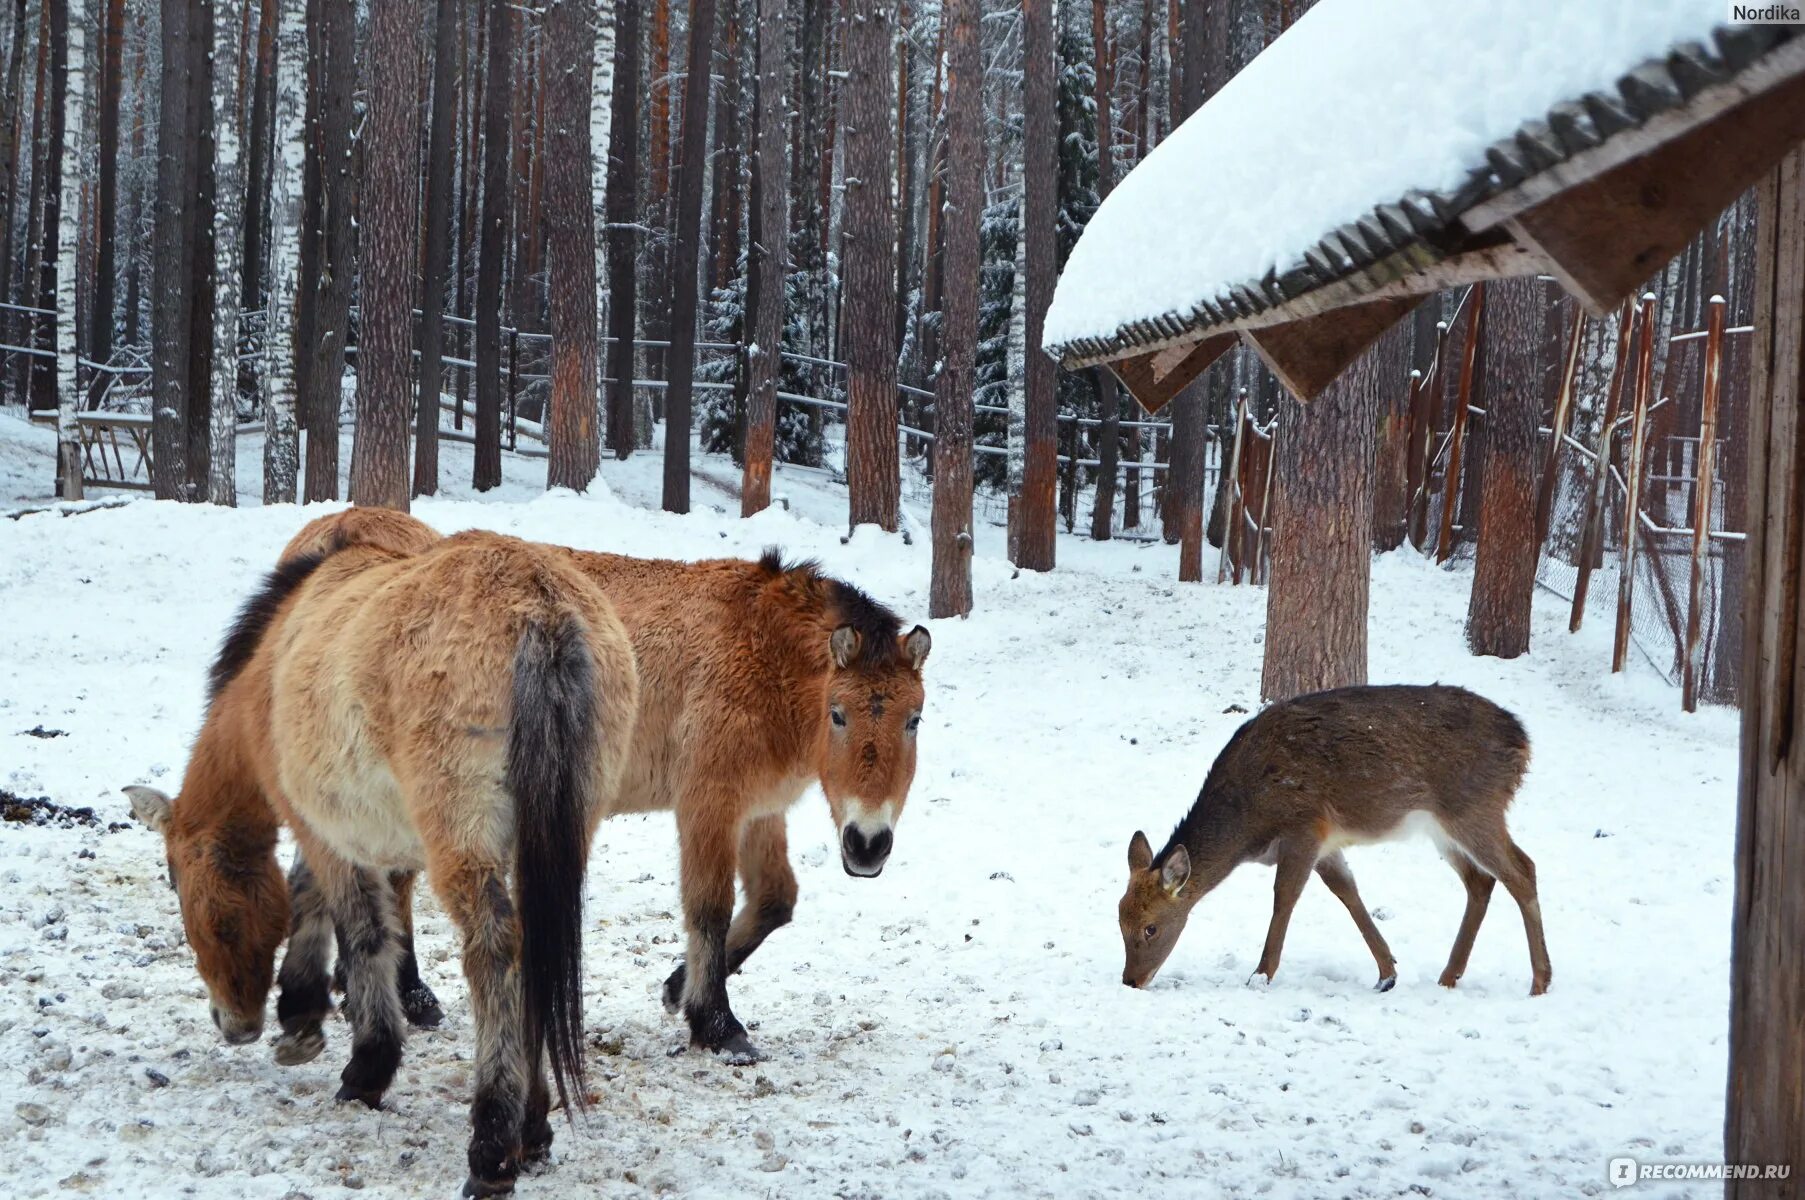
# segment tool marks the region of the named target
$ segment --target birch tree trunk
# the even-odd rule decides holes
[[[983,189],[982,100],[983,79],[978,34],[979,0],[950,0],[945,11],[947,177],[941,223],[946,269],[955,285],[947,291],[940,344],[944,355],[936,385],[930,617],[968,615],[973,603],[971,573],[975,362],[978,332],[978,286]]]
[[[597,395],[597,259],[593,186],[596,168],[591,160],[595,42],[593,0],[553,0],[546,15],[548,136],[546,148],[548,240],[555,250],[550,259],[549,299],[551,343],[548,486],[586,490],[600,465]]]
[[[58,473],[61,499],[83,499],[82,459],[76,415],[80,403],[77,372],[79,347],[76,290],[81,230],[79,212],[82,188],[80,152],[86,103],[86,51],[88,18],[81,0],[54,0],[56,7],[52,20],[52,79],[62,106],[59,172],[61,199],[58,213],[56,313]]]
[[[635,366],[634,339],[637,323],[637,230],[640,163],[638,131],[640,84],[640,4],[632,2],[619,4],[615,45],[614,86],[611,103],[607,188],[605,199],[609,263],[608,444],[618,458],[624,461],[640,443],[633,385]]]
[[[781,364],[786,287],[789,183],[787,64],[789,37],[786,0],[759,0],[757,134],[754,165],[759,201],[752,252],[758,287],[750,361],[741,514],[749,517],[769,506],[773,468],[777,393]]]
[[[235,444],[238,379],[237,345],[242,276],[241,245],[243,192],[240,147],[240,37],[244,0],[214,0],[212,106],[214,122],[215,179],[213,289],[212,405],[210,412],[207,501],[230,507],[236,504]]]
[[[594,254],[595,311],[598,339],[603,338],[602,328],[606,325],[610,279],[608,270],[607,205],[615,60],[616,0],[592,0],[593,54],[589,119],[589,142],[591,149],[590,203],[592,207]],[[595,420],[600,441],[601,431],[606,429],[607,395],[602,364],[605,360],[605,341],[598,340],[595,403]]]
[[[295,370],[301,348],[297,345],[296,290],[300,251],[302,178],[304,167],[303,123],[306,51],[305,0],[281,0],[276,19],[276,86],[271,139],[276,159],[271,179],[272,236],[267,273],[268,307],[263,394],[265,426],[263,503],[295,503],[299,460]]]

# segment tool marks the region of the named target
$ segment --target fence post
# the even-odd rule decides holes
[[[508,403],[509,450],[514,452],[517,448],[518,328],[510,328],[509,332],[508,391],[507,395]]]
[[[1437,563],[1444,563],[1451,557],[1453,546],[1453,524],[1459,494],[1463,448],[1479,338],[1482,333],[1482,323],[1486,286],[1481,281],[1471,287],[1472,300],[1454,411],[1449,438],[1449,453],[1444,482],[1444,508],[1441,518],[1437,550]]]
[[[1698,683],[1701,672],[1701,609],[1704,562],[1709,542],[1713,495],[1715,445],[1725,318],[1725,299],[1720,295],[1713,295],[1709,302],[1708,328],[1704,367],[1699,436],[1695,461],[1693,537],[1682,693],[1684,711],[1696,712]]]
[[[1612,443],[1618,419],[1622,381],[1626,371],[1632,335],[1640,314],[1633,301],[1626,300],[1620,312],[1618,346],[1600,428],[1599,444],[1583,517],[1574,596],[1570,613],[1569,633],[1577,632],[1581,627],[1589,586],[1590,574],[1601,557],[1602,521]]]
[[[1223,486],[1226,480],[1233,480],[1229,510],[1226,516],[1219,552],[1218,583],[1223,582],[1226,577],[1231,554],[1231,547],[1239,533],[1238,512],[1241,501],[1239,469],[1247,420],[1248,395],[1244,388],[1240,394],[1236,412],[1236,427],[1226,474],[1219,477],[1218,487]]]
[[[1636,550],[1639,541],[1639,512],[1653,348],[1655,295],[1646,292],[1642,298],[1641,335],[1638,349],[1630,447],[1625,465],[1625,502],[1618,605],[1612,662],[1612,673],[1622,672],[1626,661],[1630,632]]]
[[[1271,423],[1271,432],[1265,447],[1266,471],[1263,483],[1260,512],[1256,527],[1256,543],[1257,553],[1254,565],[1256,573],[1253,582],[1260,585],[1268,584],[1270,562],[1267,533],[1270,526],[1270,504],[1276,467],[1277,440],[1281,435],[1281,423],[1275,419]]]
[[[1244,569],[1251,585],[1256,582],[1258,553],[1259,549],[1258,526],[1255,522],[1255,536],[1250,538],[1247,527],[1253,519],[1248,498],[1255,471],[1255,463],[1262,457],[1268,457],[1267,467],[1269,472],[1271,465],[1269,455],[1262,455],[1260,448],[1261,438],[1250,408],[1245,417],[1249,441],[1240,462],[1236,485],[1235,524],[1232,535],[1239,540],[1241,548],[1234,565],[1233,581],[1238,586],[1241,582]]]
[[[1422,540],[1417,518],[1421,493],[1425,483],[1424,471],[1425,463],[1421,447],[1426,433],[1422,411],[1427,392],[1423,371],[1411,370],[1406,417],[1407,429],[1405,444],[1406,468],[1406,532],[1411,544],[1420,550]]]
[[[1543,468],[1536,509],[1537,547],[1545,546],[1549,534],[1554,494],[1558,478],[1558,469],[1564,446],[1564,432],[1570,414],[1585,316],[1583,308],[1576,306],[1565,366],[1551,422],[1551,441]]]

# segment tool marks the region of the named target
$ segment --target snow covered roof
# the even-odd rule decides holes
[[[1725,0],[1460,0],[1322,0],[1120,181],[1100,207],[1070,257],[1045,322],[1044,346],[1072,368],[1187,345],[1216,334],[1280,324],[1354,302],[1405,277],[1479,251],[1491,276],[1537,268],[1502,224],[1559,189],[1543,181],[1577,159],[1593,164],[1560,186],[1647,149],[1750,95],[1805,73],[1805,42],[1799,26],[1725,26]],[[1445,271],[1414,291],[1462,282]],[[1662,124],[1659,137],[1626,137]]]

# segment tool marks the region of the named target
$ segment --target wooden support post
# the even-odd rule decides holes
[[[1406,535],[1414,547],[1421,549],[1421,534],[1417,519],[1421,496],[1426,480],[1423,447],[1427,440],[1427,429],[1425,424],[1427,390],[1422,371],[1412,370],[1410,378],[1406,416],[1407,425],[1405,443],[1406,473]]]
[[[1278,442],[1281,428],[1280,423],[1274,419],[1270,438],[1266,440],[1265,457],[1266,464],[1258,526],[1257,545],[1260,551],[1255,560],[1256,577],[1253,582],[1260,585],[1268,584],[1270,571],[1269,532],[1273,481],[1276,474]]]
[[[1258,535],[1249,537],[1248,525],[1253,519],[1248,497],[1255,474],[1255,464],[1260,461],[1260,438],[1256,424],[1249,410],[1244,417],[1249,438],[1248,451],[1241,458],[1236,486],[1236,500],[1232,531],[1225,532],[1225,538],[1231,536],[1238,539],[1240,547],[1234,566],[1234,584],[1240,585],[1244,570],[1250,584],[1257,582]],[[1269,476],[1271,463],[1268,457],[1265,465]]]
[[[1544,462],[1537,500],[1537,545],[1544,546],[1548,537],[1554,494],[1558,481],[1558,470],[1564,447],[1564,435],[1571,410],[1585,316],[1584,310],[1576,305],[1561,384],[1552,417],[1550,446]]]
[[[1682,685],[1683,708],[1688,712],[1696,711],[1698,683],[1701,671],[1701,612],[1704,566],[1709,544],[1714,487],[1714,460],[1725,319],[1725,299],[1719,294],[1710,299],[1701,402],[1699,440],[1695,457],[1694,512],[1687,623]]]
[[[1620,311],[1618,347],[1611,380],[1608,386],[1598,445],[1583,518],[1574,597],[1570,613],[1569,632],[1577,632],[1582,624],[1591,573],[1599,561],[1604,507],[1613,439],[1618,421],[1619,399],[1638,310],[1627,300]]]
[[[1642,298],[1641,335],[1638,348],[1630,443],[1625,462],[1625,504],[1622,529],[1623,545],[1621,556],[1618,606],[1612,658],[1612,673],[1624,670],[1629,643],[1635,567],[1639,542],[1640,505],[1652,364],[1656,296],[1646,292]]]
[[[1458,503],[1464,439],[1483,318],[1485,286],[1482,281],[1473,286],[1454,414],[1451,420],[1448,461],[1445,468],[1444,501],[1437,547],[1437,563],[1444,563],[1451,557],[1453,546],[1453,526]]]
[[[1236,426],[1226,473],[1221,479],[1231,482],[1230,507],[1222,534],[1218,570],[1218,583],[1223,582],[1227,575],[1235,538],[1238,533],[1238,511],[1242,502],[1239,471],[1248,416],[1248,391],[1242,389],[1236,411]]]

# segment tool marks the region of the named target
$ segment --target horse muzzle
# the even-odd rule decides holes
[[[259,1040],[262,1032],[262,1019],[246,1020],[215,1004],[210,1004],[210,1011],[213,1022],[227,1043],[233,1045],[241,1045],[253,1043]]]
[[[854,877],[871,878],[880,875],[893,848],[894,838],[892,829],[887,824],[878,828],[869,834],[855,822],[846,824],[842,832],[841,845],[843,867],[847,874]]]

